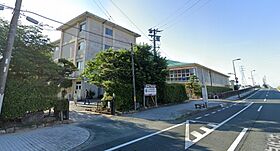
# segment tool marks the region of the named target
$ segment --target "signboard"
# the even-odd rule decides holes
[[[147,84],[146,86],[145,84],[144,91],[144,96],[156,96],[157,92],[156,85]]]

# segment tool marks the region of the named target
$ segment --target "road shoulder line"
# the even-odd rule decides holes
[[[249,128],[244,128],[240,133],[238,136],[228,149],[227,151],[234,151],[238,145],[239,143],[242,139],[246,133],[248,129]]]

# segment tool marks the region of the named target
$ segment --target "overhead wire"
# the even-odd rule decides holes
[[[201,7],[199,7],[193,11],[193,13],[201,9],[213,0],[207,0],[206,2],[201,5],[199,6]],[[174,19],[174,23],[173,23],[168,26],[163,29],[166,30],[172,27],[176,24],[178,23],[178,18],[176,22]],[[196,3],[196,5],[197,5],[197,4]],[[193,5],[193,7],[194,7],[194,6]],[[190,14],[189,13],[189,15],[190,15]]]
[[[72,26],[68,24],[63,23],[60,21],[58,21],[54,19],[38,14],[38,13],[26,10],[19,10],[22,12],[29,13],[43,18],[60,24],[65,25],[72,28],[79,30],[81,29],[79,28],[78,28],[74,26]],[[94,35],[99,36],[103,38],[104,37],[112,40],[115,41],[125,44],[129,45],[130,46],[132,42],[129,42],[116,39],[99,34],[86,30],[82,30],[82,31],[87,32]],[[84,39],[86,38],[79,35],[76,35],[66,31],[62,31],[65,33],[74,37],[82,39]],[[103,45],[103,43],[91,40],[92,39],[86,39],[90,42]],[[9,9],[13,9],[15,8],[2,4],[0,4],[1,5]],[[116,47],[114,48],[118,48],[120,47]],[[67,45],[66,43],[64,46]],[[58,31],[57,28],[56,31]],[[72,43],[67,43],[70,44]],[[24,16],[26,16],[25,14]]]
[[[108,19],[109,21],[111,16],[110,15],[108,16],[107,14],[99,5],[95,0],[91,0],[92,3],[93,1],[100,10]]]
[[[113,5],[128,19],[130,23],[134,25],[149,41],[151,39],[136,25],[129,17],[117,4],[112,1],[114,0],[110,0]]]
[[[183,7],[178,8],[180,9],[176,9],[176,11],[172,13],[171,13],[163,19],[157,24],[150,28],[154,28],[157,27],[162,24],[166,22],[167,21],[178,12],[179,12],[187,6],[192,0],[188,0],[182,5]]]
[[[106,12],[110,17],[112,20],[113,22],[114,20],[107,9],[104,7],[100,0],[97,1],[99,2],[101,6]]]
[[[184,8],[184,12],[183,10],[180,14],[176,15],[176,17],[175,17],[170,21],[166,23],[159,27],[162,28],[165,27],[165,28],[163,29],[166,29],[168,26],[167,25],[174,21],[175,22],[177,22],[180,18],[181,20],[180,16],[181,16],[192,9],[194,7],[202,0],[197,0],[197,1],[185,9]],[[173,22],[172,24],[174,24]],[[166,28],[165,26],[166,26],[167,26]]]

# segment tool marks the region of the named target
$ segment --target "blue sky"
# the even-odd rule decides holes
[[[256,71],[254,75],[256,82],[262,84],[262,77],[266,75],[268,83],[274,86],[280,85],[280,81],[278,77],[280,74],[279,63],[280,53],[280,19],[279,21],[280,12],[279,8],[280,4],[280,0],[175,0],[113,0],[141,30],[141,32],[134,26],[128,20],[112,3],[111,0],[50,0],[46,3],[38,0],[23,0],[23,9],[34,11],[46,16],[65,22],[85,11],[88,11],[106,19],[108,19],[96,4],[100,1],[112,17],[114,22],[134,31],[143,36],[136,41],[141,42],[149,43],[149,40],[144,36],[142,32],[148,35],[148,29],[155,26],[164,30],[161,34],[160,52],[169,59],[185,62],[195,62],[209,67],[226,74],[233,71],[231,60],[237,58],[242,58],[242,60],[236,63],[237,73],[240,79],[239,66],[243,65],[245,69],[246,80],[248,84],[252,84],[249,78],[251,70],[255,69]],[[55,40],[59,38],[59,32],[47,30],[44,30],[46,34],[50,35],[51,39]],[[11,15],[11,11],[6,10],[0,12],[0,16],[10,20]],[[40,21],[56,27],[59,25],[35,16],[33,17]],[[0,2],[10,5],[14,5],[15,0],[4,0]],[[22,19],[22,23],[29,24],[26,22]],[[186,9],[190,7],[194,5],[191,9]]]

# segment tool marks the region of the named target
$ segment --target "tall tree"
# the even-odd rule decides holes
[[[202,96],[201,95],[201,85],[199,81],[199,78],[197,76],[193,75],[191,76],[190,76],[189,80],[185,83],[186,93],[190,95],[189,97],[195,98],[194,97]]]
[[[127,110],[132,109],[133,105],[132,98],[132,82],[131,59],[131,54],[130,50],[120,49],[122,50],[114,50],[110,49],[99,52],[93,60],[89,61],[83,75],[86,78],[92,83],[96,85],[104,88],[108,95],[112,95],[112,93],[116,93],[117,109],[123,110]],[[164,88],[165,81],[167,74],[167,69],[166,71],[167,64],[165,59],[158,54],[155,57],[151,51],[151,47],[147,45],[142,46],[135,46],[133,52],[134,50],[135,68],[136,85],[137,97],[138,103],[142,103],[143,90],[144,84],[156,84],[158,88]]]
[[[52,52],[54,47],[51,44],[49,38],[43,35],[41,29],[33,26],[26,26],[20,25],[17,30],[17,34],[14,45],[12,56],[11,64],[10,66],[4,100],[3,111],[0,117],[9,118],[19,118],[23,116],[27,113],[45,110],[53,106],[54,101],[57,100],[57,93],[60,91],[61,87],[69,87],[68,77],[74,70],[74,65],[66,60],[59,60],[59,64],[52,61]],[[3,35],[7,34],[8,23],[5,21],[0,19],[0,30]],[[3,52],[3,47],[5,44],[5,36],[0,35],[0,53]]]

